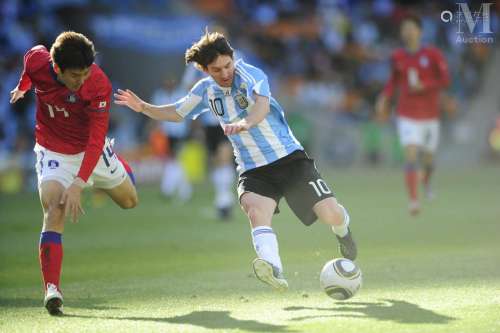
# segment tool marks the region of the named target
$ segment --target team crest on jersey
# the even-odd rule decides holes
[[[75,94],[70,94],[69,96],[68,94],[67,101],[67,102],[72,103],[76,103],[77,98]]]
[[[241,109],[246,109],[249,105],[249,104],[248,100],[246,96],[242,94],[236,94],[235,97],[235,99]]]
[[[242,83],[240,87],[237,91],[235,97],[234,97],[236,101],[241,109],[245,109],[249,106],[249,102],[247,96],[247,87],[246,83]]]
[[[420,65],[423,67],[427,67],[429,64],[429,59],[425,56],[421,56],[419,60]]]

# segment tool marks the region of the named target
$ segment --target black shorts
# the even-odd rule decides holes
[[[214,154],[216,151],[218,146],[223,142],[229,142],[227,138],[224,134],[224,132],[220,125],[216,125],[212,126],[206,126],[204,127],[205,133],[205,140],[208,151],[210,154]]]
[[[298,150],[270,164],[246,171],[240,175],[238,183],[238,195],[240,199],[243,194],[247,192],[251,192],[274,199],[278,205],[280,200],[284,196],[289,206],[297,217],[306,225],[310,225],[316,221],[317,217],[312,208],[318,202],[329,197],[334,197],[334,195],[322,178],[315,166],[314,160],[308,157],[306,153],[302,150]],[[277,209],[276,214],[280,211]]]
[[[169,150],[170,154],[172,157],[176,157],[178,154],[185,140],[184,138],[170,137],[168,137],[169,143]]]

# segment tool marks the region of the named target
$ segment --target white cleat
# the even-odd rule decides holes
[[[419,214],[420,212],[420,204],[418,200],[413,200],[415,201],[410,201],[408,208],[410,215],[415,216]]]
[[[255,275],[258,279],[274,288],[275,290],[282,291],[286,291],[288,288],[288,284],[282,273],[278,271],[278,269],[268,262],[260,258],[256,258],[253,262],[253,267]]]
[[[58,289],[57,286],[51,283],[47,283],[47,287],[46,289],[44,301],[44,305],[50,314],[56,316],[63,314],[62,309],[63,301],[63,297],[61,293]]]
[[[426,186],[424,191],[426,199],[429,201],[434,201],[436,196],[435,196],[434,192],[433,192],[431,187],[427,186]]]

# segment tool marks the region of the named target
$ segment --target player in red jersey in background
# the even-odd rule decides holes
[[[80,200],[82,189],[90,184],[103,190],[122,208],[133,208],[138,202],[132,171],[125,161],[113,153],[111,140],[106,137],[108,126],[110,101],[112,90],[110,81],[98,65],[94,64],[95,52],[93,43],[81,34],[69,31],[61,33],[57,38],[49,51],[42,45],[35,46],[26,53],[24,59],[24,69],[18,85],[11,93],[10,103],[14,103],[25,95],[26,91],[35,88],[36,102],[35,151],[37,158],[36,166],[39,194],[43,210],[43,224],[39,248],[39,256],[45,291],[44,305],[52,316],[62,314],[62,296],[59,286],[63,255],[62,240],[65,218],[69,215],[75,223],[83,211]]]
[[[408,16],[401,22],[400,33],[405,47],[394,51],[391,58],[392,66],[392,73],[376,103],[376,112],[379,119],[387,118],[390,99],[398,93],[398,100],[396,108],[398,134],[405,153],[405,177],[409,198],[409,211],[412,216],[420,212],[420,204],[418,195],[419,177],[419,157],[421,153],[422,170],[422,181],[427,197],[432,198],[430,179],[434,169],[434,154],[437,148],[439,139],[440,92],[447,87],[450,81],[448,72],[447,63],[440,50],[432,46],[421,46],[422,27],[420,19],[415,16]]]

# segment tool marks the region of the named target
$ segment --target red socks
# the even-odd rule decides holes
[[[405,176],[406,184],[410,200],[414,201],[418,200],[418,174],[416,165],[411,163],[408,163],[405,168]]]
[[[60,279],[63,255],[63,252],[61,234],[53,231],[41,232],[39,248],[39,255],[40,263],[44,284],[44,290],[48,283],[51,283],[55,285],[59,288]]]

